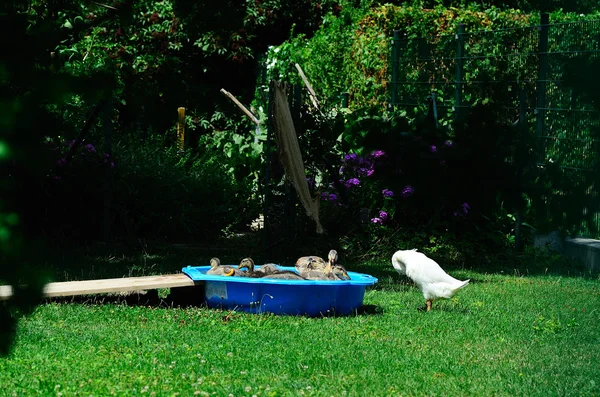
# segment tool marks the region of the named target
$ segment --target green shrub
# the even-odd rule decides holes
[[[339,130],[343,142],[332,146],[341,167],[341,155],[353,153],[365,159],[374,151],[383,149],[390,152],[386,160],[388,171],[378,170],[373,177],[361,179],[358,175],[330,173],[325,177],[327,184],[338,178],[346,181],[358,176],[361,184],[349,189],[346,195],[354,212],[350,219],[357,219],[359,210],[367,207],[376,223],[378,211],[383,211],[401,224],[424,225],[449,221],[454,224],[465,203],[477,214],[476,226],[511,244],[514,240],[514,226],[517,214],[544,230],[559,227],[571,233],[579,230],[583,220],[589,230],[598,230],[593,221],[597,208],[591,194],[596,173],[587,173],[584,178],[560,166],[583,168],[593,156],[586,154],[583,159],[558,151],[556,140],[548,140],[546,155],[555,161],[541,169],[533,166],[537,143],[532,133],[535,116],[528,115],[522,124],[523,130],[510,126],[517,117],[519,87],[527,85],[529,96],[526,100],[532,101],[538,67],[536,59],[539,13],[526,13],[518,10],[468,5],[461,8],[443,7],[438,2],[431,8],[423,8],[420,2],[409,6],[383,5],[370,8],[345,8],[340,17],[327,16],[321,29],[310,39],[299,35],[269,52],[267,66],[273,77],[299,81],[293,63],[300,63],[320,97],[337,107],[341,92],[349,91],[351,113],[345,116],[346,127]],[[465,24],[466,33],[494,30],[494,34],[480,33],[466,35],[464,53],[473,58],[465,69],[465,79],[474,83],[463,86],[463,105],[476,107],[464,110],[465,123],[453,124],[453,117],[456,42],[455,35],[459,24]],[[402,106],[397,117],[388,120],[385,115],[390,98],[390,68],[391,38],[396,28],[403,37],[401,79],[412,83],[403,85],[402,98],[411,105]],[[565,50],[566,43],[582,43],[582,38],[567,26],[555,28],[550,38],[551,51]],[[428,107],[427,98],[433,91],[436,95],[440,128],[422,122]],[[555,11],[550,16],[550,23],[572,22],[594,19],[599,13],[584,15]],[[381,193],[385,188],[398,194],[408,188],[415,193],[391,206],[389,200],[384,201]],[[320,149],[327,146],[310,144],[304,150],[317,157],[326,155]],[[549,89],[548,101],[562,101],[562,91]],[[338,187],[325,185],[326,194],[334,193],[336,199],[343,199]],[[590,74],[586,90],[573,91],[573,98],[590,89],[594,76]],[[556,138],[562,143],[567,130],[563,122]],[[327,203],[323,206],[336,214],[342,210]],[[424,62],[415,59],[435,57],[436,61]],[[447,140],[457,144],[450,149],[444,145]],[[595,133],[586,131],[583,135],[587,139]],[[320,136],[329,135],[325,129],[320,129]],[[567,116],[557,114],[556,119],[560,121]],[[502,105],[515,108],[502,111]],[[393,176],[394,169],[403,171]],[[521,56],[513,56],[516,48]],[[549,128],[558,128],[558,121]]]
[[[237,179],[218,151],[205,150],[195,155],[189,150],[182,152],[171,146],[165,147],[163,137],[155,136],[142,140],[125,139],[114,144],[113,156],[98,153],[92,144],[85,144],[76,153],[71,163],[65,164],[61,156],[64,151],[58,150],[58,162],[64,169],[60,174],[51,176],[48,182],[50,198],[48,226],[55,236],[60,233],[65,237],[91,239],[102,237],[104,222],[104,183],[108,170],[112,176],[110,192],[111,212],[110,225],[112,238],[133,237],[168,240],[211,239],[219,237],[225,229],[247,223],[249,217],[258,215],[256,202],[252,200],[252,183],[246,179]]]
[[[523,28],[539,24],[540,18],[539,13],[528,13],[513,9],[502,9],[492,6],[469,5],[459,8],[447,8],[439,4],[425,9],[422,3],[416,1],[413,5],[403,6],[389,4],[367,8],[356,8],[347,4],[339,17],[327,16],[321,27],[311,39],[299,34],[279,46],[270,49],[266,63],[272,77],[299,81],[293,65],[296,61],[301,65],[320,97],[339,102],[339,95],[343,92],[349,92],[351,108],[375,107],[381,109],[390,101],[391,41],[395,29],[399,30],[402,38],[407,40],[407,45],[401,51],[423,50],[418,44],[422,37],[436,45],[447,38],[452,42],[446,57],[453,57],[456,45],[453,40],[460,24],[464,24],[467,32]],[[475,80],[486,77],[496,80],[515,80],[526,71],[519,69],[512,70],[510,75],[498,74],[495,66],[481,59],[476,74],[469,77]],[[515,39],[508,32],[487,39],[485,54],[494,54],[506,50]],[[587,15],[563,12],[553,11],[550,17],[551,23],[569,22],[595,19],[599,15],[597,11]],[[443,75],[448,74],[452,80],[455,72],[453,63],[442,60],[436,64],[436,73]],[[421,81],[422,74],[412,66],[401,71],[403,79],[410,81]],[[420,104],[431,90],[426,95],[416,97]],[[479,44],[474,42],[474,52]]]

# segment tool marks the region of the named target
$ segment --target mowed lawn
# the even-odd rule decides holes
[[[375,270],[380,282],[367,290],[364,301],[365,308],[352,316],[313,318],[290,316],[254,315],[196,307],[180,308],[164,305],[144,306],[121,303],[46,302],[19,323],[17,339],[10,357],[0,360],[1,396],[209,396],[310,396],[401,396],[422,395],[460,396],[519,395],[523,396],[582,395],[600,395],[600,281],[597,275],[522,275],[463,270],[450,271],[455,277],[473,281],[452,300],[436,303],[431,313],[417,310],[425,305],[422,295],[410,281],[396,274],[386,260],[361,265],[361,269]]]

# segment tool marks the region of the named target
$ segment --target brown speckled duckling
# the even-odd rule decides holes
[[[330,250],[328,256],[328,261],[326,261],[322,258],[317,256],[305,256],[298,259],[295,265],[296,269],[299,273],[310,270],[317,271],[326,271],[326,268],[334,266],[337,260],[337,251],[333,250]]]
[[[246,273],[248,277],[259,278],[287,279],[290,280],[296,279],[299,280],[304,280],[305,278],[300,275],[296,273],[291,271],[281,270],[274,264],[267,264],[263,265],[260,269],[255,269],[254,261],[250,258],[245,258],[240,262],[239,269],[246,268],[248,269]]]
[[[217,257],[210,259],[210,263],[211,267],[206,273],[208,275],[232,276],[236,275],[235,274],[235,270],[233,267],[221,265],[220,261]]]

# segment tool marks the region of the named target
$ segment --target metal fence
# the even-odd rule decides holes
[[[588,180],[590,172],[597,176],[600,141],[600,92],[591,93],[586,84],[599,78],[593,64],[600,60],[600,21],[550,24],[548,14],[542,14],[540,25],[536,26],[487,31],[465,32],[464,24],[460,26],[455,34],[420,38],[404,38],[395,30],[392,45],[391,104],[412,111],[421,111],[428,106],[426,98],[433,100],[436,116],[441,124],[453,120],[459,120],[466,109],[483,100],[490,99],[501,109],[500,115],[506,123],[518,123],[536,133],[538,164],[556,162],[576,180]],[[585,236],[599,238],[600,213],[596,212],[594,229],[583,225],[580,234]],[[585,194],[598,200],[598,185],[591,184]],[[581,71],[579,82],[574,71]]]

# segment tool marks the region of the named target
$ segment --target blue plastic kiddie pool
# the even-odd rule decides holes
[[[210,275],[205,273],[211,266],[188,266],[181,270],[193,280],[205,282],[205,297],[208,307],[242,311],[252,313],[263,313],[267,312],[282,315],[296,315],[319,316],[330,314],[350,314],[362,306],[366,286],[375,284],[378,280],[370,275],[353,272],[348,272],[350,280],[325,281],[321,280],[291,280]],[[280,269],[295,271],[294,267],[282,267]]]

